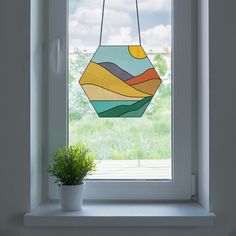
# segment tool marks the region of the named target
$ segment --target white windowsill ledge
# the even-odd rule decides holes
[[[45,227],[125,227],[191,227],[210,226],[214,225],[215,215],[214,213],[210,213],[197,203],[188,202],[184,203],[164,203],[124,202],[85,202],[82,211],[64,212],[60,210],[59,202],[55,201],[50,201],[50,202],[43,204],[31,212],[25,214],[24,219],[24,223],[26,226]]]

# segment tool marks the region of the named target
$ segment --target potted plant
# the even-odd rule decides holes
[[[64,147],[57,150],[54,155],[53,161],[54,161],[52,165],[49,165],[49,169],[48,171],[51,176],[55,177],[55,183],[58,183],[60,190],[60,196],[61,206],[63,210],[67,211],[76,210],[81,210],[82,206],[84,187],[84,178],[90,174],[95,170],[95,164],[93,156],[91,152],[83,145],[74,145],[72,146]]]

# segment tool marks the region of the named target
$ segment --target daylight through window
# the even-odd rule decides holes
[[[83,91],[78,82],[87,65],[97,49],[99,42],[100,28],[102,8],[102,0],[94,0],[91,6],[91,1],[81,0],[69,0],[69,76],[68,80],[69,90],[69,144],[83,143],[92,151],[96,154],[96,158],[98,162],[96,173],[89,178],[96,179],[128,179],[130,180],[141,179],[151,180],[156,179],[172,179],[171,142],[171,0],[139,0],[139,11],[142,45],[153,65],[158,72],[162,80],[162,83],[144,114],[141,118],[99,118]],[[138,33],[136,13],[135,0],[106,0],[106,5],[104,19],[103,39],[101,44],[108,45],[138,45]]]

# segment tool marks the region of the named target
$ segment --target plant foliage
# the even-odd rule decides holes
[[[168,66],[166,61],[164,57],[162,56],[164,55],[159,54],[155,56],[154,59],[154,66],[157,70],[159,74],[161,77],[165,76],[168,70]]]
[[[53,162],[54,161],[53,165],[49,165],[48,173],[56,178],[55,183],[66,185],[78,185],[83,183],[84,178],[92,173],[95,169],[96,165],[94,160],[93,155],[84,145],[72,145],[74,146],[65,147],[58,149],[54,154]]]

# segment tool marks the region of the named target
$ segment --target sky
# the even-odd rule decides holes
[[[103,0],[69,0],[69,26],[70,50],[73,50],[74,48],[85,49],[92,52],[98,47],[99,42]],[[171,0],[138,0],[140,25],[142,44],[145,50],[157,52],[171,47]],[[138,32],[136,10],[135,0],[106,0],[104,18],[104,22],[102,40],[102,44],[107,45],[121,45],[138,44]]]

